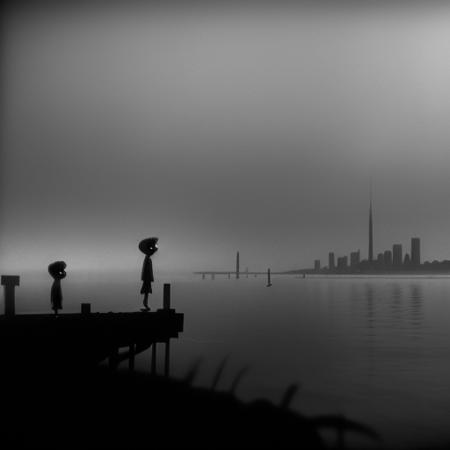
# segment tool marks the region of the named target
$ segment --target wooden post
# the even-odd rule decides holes
[[[163,285],[163,309],[168,310],[170,309],[171,297],[171,285],[167,283]]]
[[[129,370],[132,371],[134,370],[135,364],[135,345],[133,342],[129,347]]]
[[[169,377],[170,367],[170,340],[167,340],[165,344],[165,369],[164,374],[167,379]]]
[[[151,369],[151,373],[152,375],[156,375],[156,360],[157,356],[156,347],[156,342],[153,342],[152,347],[152,352]]]
[[[15,276],[1,275],[1,283],[4,287],[4,300],[5,308],[4,310],[5,316],[15,316],[15,286],[20,286],[20,276]]]

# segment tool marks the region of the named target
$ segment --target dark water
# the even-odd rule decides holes
[[[340,413],[371,425],[381,432],[386,448],[416,446],[450,440],[450,278],[378,278],[314,278],[274,277],[272,288],[266,288],[264,278],[254,278],[202,280],[193,276],[172,276],[167,278],[159,277],[150,306],[160,307],[162,303],[162,282],[172,282],[172,306],[185,314],[185,331],[172,347],[173,375],[182,376],[197,358],[202,358],[197,385],[211,384],[214,371],[225,356],[229,358],[219,389],[227,389],[236,373],[245,365],[250,369],[237,392],[244,399],[263,397],[278,402],[288,384],[296,382],[302,386],[293,406],[306,414]],[[94,311],[135,310],[140,307],[139,282],[135,274],[114,274],[92,275],[72,273],[63,283],[65,312],[78,311],[81,301],[90,301]],[[17,312],[48,311],[50,281],[48,274],[23,275],[17,295]],[[150,356],[145,354],[140,357],[138,366],[146,370],[150,364]]]

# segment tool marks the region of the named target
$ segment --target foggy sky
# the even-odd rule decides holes
[[[46,267],[52,260],[63,259],[73,268],[102,270],[138,267],[141,257],[136,245],[142,237],[160,236],[160,251],[153,261],[163,271],[233,268],[235,251],[240,250],[242,267],[284,269],[310,267],[314,258],[326,259],[329,250],[343,255],[359,248],[367,258],[368,197],[370,176],[374,187],[374,240],[376,253],[398,242],[409,248],[410,236],[421,236],[424,259],[450,259],[450,8],[435,2],[422,6],[338,8],[325,2],[319,7],[192,8],[67,9],[49,8],[12,10],[4,21],[6,39],[2,56],[2,110],[0,264],[2,273]]]

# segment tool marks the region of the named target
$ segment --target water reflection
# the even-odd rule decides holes
[[[349,287],[349,306],[353,311],[359,307],[359,315],[352,314],[360,324],[359,328],[364,338],[366,356],[370,359],[380,357],[377,353],[393,351],[396,346],[399,351],[411,345],[411,340],[416,340],[422,337],[424,320],[423,303],[424,299],[423,284],[417,280],[407,284],[403,281],[391,280],[384,282],[370,280],[362,284],[352,283]]]
[[[423,308],[423,287],[419,282],[415,282],[406,286],[396,282],[391,282],[385,285],[368,282],[363,285],[362,291],[355,285],[350,285],[350,304],[353,305],[359,303],[365,305],[365,327],[370,330],[369,334],[375,334],[376,329],[388,328],[402,328],[420,330],[423,326],[424,317]]]
[[[367,316],[366,314],[367,322],[367,326],[369,330],[373,330],[375,327],[375,318],[374,295],[374,286],[370,283],[366,283],[364,287],[365,291],[365,296],[367,307]],[[374,333],[370,331],[369,335],[374,335]]]
[[[410,286],[410,323],[412,331],[412,337],[416,338],[420,337],[423,323],[423,292],[422,287],[419,283],[415,283]]]
[[[389,287],[390,295],[391,295],[390,308],[394,327],[400,325],[402,320],[402,288],[398,283],[394,282],[395,283],[390,283]]]

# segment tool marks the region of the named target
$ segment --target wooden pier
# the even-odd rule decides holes
[[[170,352],[170,340],[177,337],[183,330],[184,315],[177,312],[170,307],[170,285],[164,285],[163,307],[153,312],[145,312],[91,313],[89,304],[81,304],[81,314],[23,314],[17,315],[12,312],[10,295],[15,293],[7,286],[9,277],[2,277],[2,283],[5,287],[5,303],[8,315],[0,316],[0,361],[3,366],[13,371],[26,367],[35,369],[44,368],[82,369],[92,367],[105,360],[113,370],[123,361],[128,361],[128,367],[133,371],[135,363],[135,355],[152,347],[152,359],[148,366],[152,373],[156,373],[157,344],[162,343],[165,349],[164,374],[169,376]],[[17,276],[11,279],[18,286]]]

